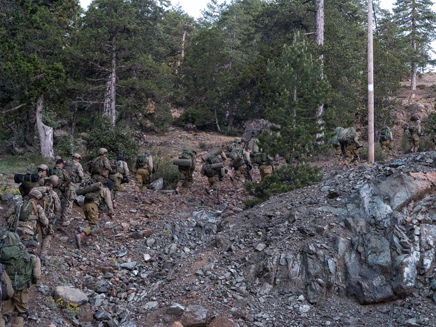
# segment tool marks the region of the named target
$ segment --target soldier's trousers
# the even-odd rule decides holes
[[[385,140],[380,142],[382,150],[383,151],[386,153],[390,154],[391,150],[392,152],[393,146],[393,141],[391,140]]]
[[[147,186],[150,182],[150,173],[148,169],[143,168],[139,168],[136,172],[135,179],[136,180],[135,191],[144,193],[147,189]],[[120,183],[121,185],[121,181],[120,179]]]
[[[24,326],[24,319],[27,319],[27,315],[29,307],[29,301],[28,288],[22,290],[16,291],[14,295],[11,299],[4,301],[2,305],[2,311],[3,315],[7,315],[11,316],[16,310],[18,313],[18,317],[16,317],[15,322],[11,325],[14,327],[20,327]]]
[[[345,153],[346,151],[345,157],[344,164],[348,166],[351,163],[355,163],[356,165],[358,164],[359,156],[359,152],[358,148],[354,145],[347,145]]]
[[[241,175],[247,182],[250,180],[250,177],[247,165],[245,164],[237,168],[236,173],[236,178],[241,179]]]
[[[123,176],[121,173],[117,172],[117,173],[109,175],[109,179],[113,181],[114,182],[114,186],[113,190],[116,192],[120,190],[121,190],[121,183]]]
[[[343,156],[342,149],[340,145],[336,146],[334,146],[335,150],[335,153],[336,163],[341,163],[342,161]]]
[[[87,235],[93,234],[94,233],[98,230],[99,226],[98,222],[99,220],[99,212],[97,204],[94,202],[89,202],[84,204],[84,211],[85,217],[88,221],[88,226],[83,229],[83,232]]]
[[[190,186],[191,183],[192,185],[193,179],[193,170],[191,169],[183,170],[185,169],[179,169],[179,179],[177,184],[177,188]]]

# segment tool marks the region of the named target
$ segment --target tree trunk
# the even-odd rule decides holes
[[[43,104],[44,103],[43,96],[40,96],[37,102],[36,109],[36,122],[39,134],[41,154],[43,158],[54,159],[53,142],[53,128],[48,126],[44,124],[42,120]]]
[[[412,40],[413,54],[412,65],[412,69],[411,74],[412,72],[411,81],[411,92],[410,99],[412,99],[415,97],[416,89],[417,69],[418,65],[416,61],[417,43],[418,42],[414,39]],[[413,8],[412,19],[412,35],[414,35],[417,29],[415,15],[415,8]]]
[[[318,46],[322,46],[324,43],[324,0],[318,0],[318,7],[316,19],[316,25],[317,23],[316,32],[316,42]],[[318,108],[317,113],[317,117],[321,117],[324,111],[324,107],[322,103]],[[321,73],[320,77],[322,81],[324,79],[323,72],[323,54],[320,55],[321,67]],[[321,129],[321,133],[317,134],[317,139],[321,138],[324,134],[322,130]],[[323,124],[323,120],[321,118],[317,121],[320,126]]]
[[[72,119],[71,136],[71,144],[70,144],[72,152],[75,152],[74,151],[74,144],[76,125],[78,108],[78,104],[76,101],[74,104],[74,110]],[[72,154],[74,153],[70,153]]]
[[[111,73],[108,80],[106,88],[106,93],[104,103],[103,115],[109,117],[113,127],[115,126],[116,118],[116,47],[114,44],[112,47],[112,62]]]
[[[217,131],[221,133],[222,132],[220,127],[217,115],[217,111],[215,108],[215,119]]]
[[[177,63],[176,64],[176,68],[175,73],[178,74],[178,70],[181,64],[181,63],[185,56],[185,47],[187,31],[184,31],[183,34],[182,38],[181,53],[181,59],[178,59]]]
[[[35,106],[31,106],[31,107],[27,112],[26,119],[27,117],[26,124],[26,130],[24,144],[25,145],[32,147],[34,146],[35,125],[36,121],[36,111]]]

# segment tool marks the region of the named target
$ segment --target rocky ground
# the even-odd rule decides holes
[[[74,206],[72,223],[68,228],[57,227],[40,285],[32,287],[29,326],[120,326],[124,327],[265,326],[435,326],[436,280],[435,275],[436,211],[433,207],[436,176],[436,152],[403,156],[385,164],[361,165],[358,169],[345,172],[326,158],[322,162],[324,179],[319,184],[274,197],[258,206],[245,211],[243,201],[248,196],[240,182],[227,179],[222,183],[219,196],[206,194],[207,180],[199,174],[200,163],[194,176],[195,184],[177,195],[172,190],[148,191],[145,201],[135,202],[133,193],[134,183],[128,184],[118,198],[119,204],[114,219],[102,216],[98,233],[80,251],[75,248],[74,234],[86,224],[81,206]],[[198,149],[198,159],[207,149],[231,140],[223,136],[194,132],[174,130],[163,136],[138,136],[142,147],[162,147],[175,154],[184,146]],[[410,103],[401,104],[407,109],[420,110],[431,106],[426,102],[420,107],[409,108]],[[4,217],[8,205],[4,202],[0,207],[0,216]],[[430,90],[427,85],[419,90]]]

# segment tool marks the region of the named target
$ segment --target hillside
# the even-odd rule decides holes
[[[219,135],[173,129],[169,133],[161,135],[144,135],[140,145],[146,148],[162,147],[175,154],[185,145],[197,149],[197,169],[192,187],[176,195],[172,190],[148,191],[145,202],[134,201],[134,180],[130,181],[119,197],[114,220],[102,215],[98,234],[80,251],[75,248],[74,234],[85,225],[82,207],[75,205],[72,224],[65,228],[57,226],[51,246],[51,254],[43,270],[43,277],[39,285],[31,289],[31,307],[28,326],[78,326],[167,327],[221,326],[433,326],[436,297],[435,261],[436,229],[434,187],[436,180],[436,152],[399,155],[391,161],[344,172],[327,159],[323,161],[323,180],[318,184],[274,197],[262,204],[248,210],[244,209],[243,200],[248,197],[241,182],[224,179],[218,197],[206,194],[207,179],[199,174],[201,156],[206,150],[233,139]],[[416,111],[423,119],[434,109],[434,75],[426,75],[418,84],[421,91],[412,102],[407,99],[405,89],[397,109],[397,123],[393,128],[398,134],[396,148],[400,147],[400,130],[410,113]],[[82,291],[87,297],[74,304],[56,303],[53,293],[57,286],[69,286]],[[8,203],[2,203],[0,213],[4,221]]]

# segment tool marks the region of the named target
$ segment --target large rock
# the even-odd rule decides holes
[[[236,323],[229,319],[223,316],[219,316],[213,320],[209,326],[210,327],[235,327],[237,326]]]
[[[88,302],[88,296],[82,291],[76,288],[69,286],[57,286],[54,291],[54,295],[53,295],[55,300],[61,299],[65,302],[81,305]]]

